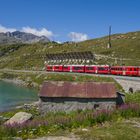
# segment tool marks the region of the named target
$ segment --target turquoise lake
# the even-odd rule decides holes
[[[17,86],[13,84],[1,81],[0,82],[0,112],[12,109],[13,108],[16,106],[21,105],[25,103],[29,103],[33,101],[37,101],[38,100],[37,91],[35,90],[30,89],[22,87]]]

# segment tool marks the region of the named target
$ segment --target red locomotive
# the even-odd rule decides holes
[[[70,72],[85,73],[106,74],[118,75],[129,76],[140,76],[140,67],[138,66],[117,66],[101,65],[46,65],[46,69],[47,71],[64,72]]]

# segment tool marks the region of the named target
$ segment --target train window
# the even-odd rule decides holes
[[[134,68],[134,71],[137,71],[137,68]]]
[[[94,70],[94,67],[86,67],[86,70]]]
[[[122,71],[122,68],[116,68],[116,70],[121,71]]]
[[[103,67],[98,67],[98,70],[102,71],[106,69]]]
[[[46,68],[51,69],[52,69],[52,66],[49,66]]]
[[[118,71],[119,69],[120,68],[115,68],[112,70]]]
[[[67,69],[68,69],[68,66],[65,66],[62,68]]]
[[[102,71],[107,70],[108,70],[108,67],[98,67],[98,70]]]
[[[82,67],[73,67],[74,70],[82,70],[84,68]]]
[[[55,69],[59,69],[59,66],[56,66]]]

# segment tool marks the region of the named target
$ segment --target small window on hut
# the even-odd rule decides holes
[[[94,109],[95,109],[99,108],[99,104],[94,104]]]

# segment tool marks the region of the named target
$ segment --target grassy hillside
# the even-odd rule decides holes
[[[95,64],[100,64],[123,65],[121,64],[130,65],[140,65],[140,32],[133,32],[129,33],[123,34],[118,34],[112,35],[111,40],[112,44],[112,48],[108,49],[107,48],[108,37],[104,37],[85,41],[84,42],[76,43],[68,43],[58,44],[54,42],[46,43],[25,44],[5,45],[0,46],[0,68],[4,68],[23,69],[29,69],[38,70],[43,69],[44,65],[45,57],[46,53],[58,53],[62,52],[81,51],[92,51],[96,56]]]

